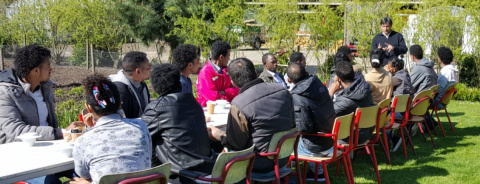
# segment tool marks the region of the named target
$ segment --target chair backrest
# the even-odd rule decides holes
[[[218,156],[215,164],[211,174],[212,178],[225,178],[224,183],[236,183],[244,179],[251,170],[253,166],[254,156],[255,158],[255,153],[253,153],[254,145],[247,149],[239,151],[233,152],[228,152],[222,153]],[[214,183],[219,183],[217,182],[211,182]]]
[[[431,96],[430,96],[433,100],[438,94],[439,85],[437,85],[439,84],[435,85],[429,88],[428,90],[432,91]]]
[[[383,127],[385,123],[387,115],[388,115],[389,106],[390,106],[391,99],[385,99],[378,104],[380,109],[379,114],[379,128]]]
[[[296,139],[297,137],[300,133],[297,128],[294,128],[288,131],[278,132],[273,135],[271,140],[269,146],[268,152],[278,152],[278,158],[280,159],[288,157],[293,153]],[[274,156],[268,156],[269,159],[274,159]]]
[[[444,105],[448,105],[451,100],[456,93],[457,92],[456,85],[457,84],[453,85],[447,88],[445,93],[443,97],[442,98],[441,103]]]
[[[394,103],[395,101],[397,102],[392,104],[392,111],[399,113],[401,113],[406,112],[408,107],[407,107],[410,102],[410,98],[411,99],[409,94],[406,94],[402,95],[398,95],[394,96],[393,100]]]
[[[117,184],[122,181],[128,179],[137,178],[154,175],[155,174],[161,174],[165,176],[165,178],[169,178],[171,166],[170,162],[162,165],[148,169],[144,170],[126,173],[115,174],[102,176],[100,179],[99,183],[106,184]],[[159,183],[161,182],[156,182]]]
[[[419,116],[423,116],[427,112],[429,107],[431,104],[431,91],[429,90],[424,90],[416,95],[412,101],[412,103],[411,107],[409,111],[410,115]]]
[[[164,174],[160,173],[156,173],[148,176],[126,179],[118,183],[119,184],[168,184],[167,179]]]
[[[350,113],[350,114],[339,117],[336,118],[332,132],[333,134],[337,133],[337,140],[344,139],[350,136],[351,132],[351,127],[353,120],[354,113]]]
[[[357,108],[355,116],[356,116],[360,115],[360,118],[358,123],[358,127],[361,128],[369,128],[375,126],[377,122],[379,107],[378,105],[373,105],[375,106],[367,107]],[[361,112],[361,115],[360,114],[359,112]]]

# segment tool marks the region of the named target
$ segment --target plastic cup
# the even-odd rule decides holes
[[[75,142],[76,139],[83,134],[83,131],[81,129],[75,128],[76,129],[72,129],[71,132],[72,141]]]
[[[214,114],[214,111],[216,103],[212,101],[208,101],[207,104],[207,113],[210,114]]]

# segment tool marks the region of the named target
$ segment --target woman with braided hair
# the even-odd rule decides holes
[[[95,74],[86,78],[83,82],[85,91],[86,101],[85,106],[89,113],[84,116],[84,123],[91,128],[83,135],[76,139],[73,153],[75,168],[75,172],[82,178],[76,178],[69,183],[98,183],[100,178],[104,175],[136,171],[146,169],[151,167],[151,154],[152,150],[151,139],[148,129],[143,121],[139,119],[124,119],[117,113],[121,106],[121,102],[119,93],[115,85],[105,77],[99,74]]]

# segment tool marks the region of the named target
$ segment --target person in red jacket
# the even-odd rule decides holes
[[[230,58],[230,51],[231,47],[227,42],[223,41],[217,41],[212,44],[211,50],[211,56],[208,60],[204,67],[200,70],[196,84],[197,90],[198,101],[202,106],[206,106],[206,101],[214,101],[218,99],[224,99],[231,102],[234,97],[238,95],[239,89],[233,86],[230,78],[227,74],[227,69],[226,67]]]

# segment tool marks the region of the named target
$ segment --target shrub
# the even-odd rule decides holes
[[[76,101],[73,99],[72,99],[62,102],[56,104],[56,112],[59,125],[60,128],[66,128],[71,122],[75,121],[79,121],[78,115],[81,113],[84,108],[84,101]]]
[[[480,90],[479,88],[475,88],[467,87],[467,85],[463,83],[459,83],[458,85],[457,83],[457,92],[455,96],[454,97],[455,100],[470,101],[474,102],[476,101],[480,101]]]
[[[480,87],[480,71],[478,67],[480,63],[480,57],[473,55],[464,55],[460,57],[459,68],[460,66],[460,82],[465,84],[470,87]]]
[[[84,92],[84,90],[83,86],[78,87],[72,88],[68,94],[74,96],[82,96]]]

